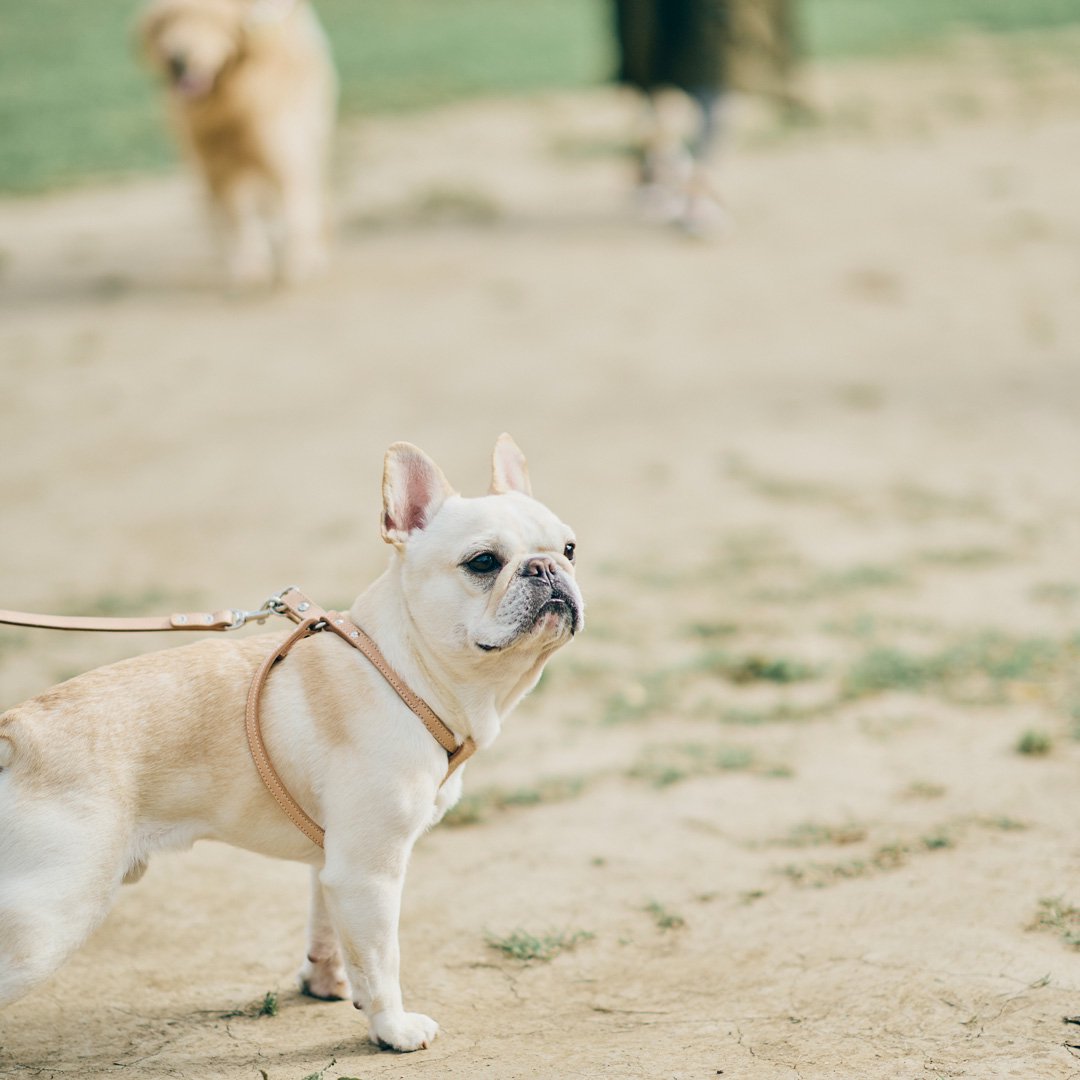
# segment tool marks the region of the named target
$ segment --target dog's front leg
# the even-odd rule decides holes
[[[390,856],[382,849],[349,853],[349,857],[329,858],[320,878],[327,907],[342,949],[354,1005],[368,1016],[371,1041],[402,1052],[427,1048],[438,1034],[438,1024],[427,1015],[404,1012],[399,980],[400,956],[398,938],[399,914],[408,850]]]

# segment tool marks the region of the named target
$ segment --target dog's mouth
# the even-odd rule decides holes
[[[214,83],[213,76],[197,74],[190,71],[186,71],[172,76],[172,85],[175,91],[183,97],[190,99],[197,99],[205,96],[212,90]]]
[[[570,638],[576,635],[582,624],[580,606],[574,597],[559,590],[554,590],[551,596],[539,606],[530,620],[520,626],[519,630],[508,641],[492,643],[477,642],[477,647],[485,652],[500,652],[513,646],[529,637],[547,630],[568,630]]]

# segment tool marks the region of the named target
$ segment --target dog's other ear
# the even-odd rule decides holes
[[[494,447],[492,463],[492,479],[490,489],[491,494],[503,494],[514,491],[531,496],[532,492],[527,463],[525,456],[509,434],[504,432],[498,438]]]
[[[389,447],[384,458],[382,534],[384,541],[399,546],[404,544],[411,532],[426,527],[446,498],[454,491],[437,465],[420,449],[406,442],[397,442]]]
[[[152,52],[154,40],[168,21],[176,15],[176,3],[172,0],[152,0],[137,12],[132,29],[137,51],[140,50],[148,55]]]

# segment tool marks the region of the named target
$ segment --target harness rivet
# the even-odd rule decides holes
[[[335,620],[335,625],[339,626],[343,626],[344,624],[344,620],[342,619],[339,619]]]
[[[310,608],[310,604],[305,601],[297,605],[297,610],[300,612],[305,612]]]
[[[353,638],[358,638],[359,634],[359,632],[355,630],[354,630],[350,632],[349,636]]]
[[[179,615],[175,617],[178,624],[185,624],[189,621],[186,615]]]
[[[204,617],[204,622],[207,624],[211,624],[214,620],[214,616],[211,614],[206,614]]]

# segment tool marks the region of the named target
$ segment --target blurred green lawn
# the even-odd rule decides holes
[[[0,191],[30,192],[83,180],[165,167],[175,153],[162,131],[160,98],[134,56],[130,38],[134,0],[0,0]],[[602,82],[611,66],[606,0],[320,0],[316,5],[329,31],[342,78],[344,111],[354,113],[422,107],[478,94],[515,94],[546,88],[579,87]],[[893,52],[922,44],[961,24],[996,32],[1080,22],[1080,0],[803,0],[805,37],[811,54],[824,57]]]

